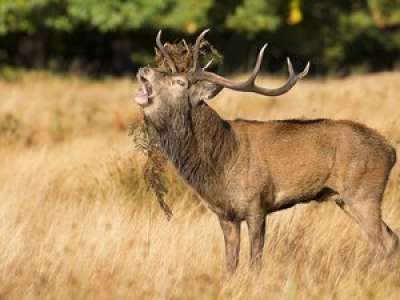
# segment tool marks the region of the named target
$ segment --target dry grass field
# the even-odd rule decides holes
[[[257,278],[247,270],[248,251],[246,227],[244,231],[239,272],[227,281],[224,266],[223,238],[216,218],[176,176],[172,170],[168,173],[169,189],[167,200],[175,212],[172,220],[167,222],[157,203],[145,187],[141,171],[145,157],[135,151],[132,139],[128,135],[128,125],[140,119],[140,110],[132,101],[136,86],[132,79],[96,81],[74,78],[63,78],[40,73],[24,74],[16,81],[0,81],[0,299],[400,299],[400,272],[375,263],[373,252],[359,230],[334,203],[300,205],[269,216],[263,272]],[[225,118],[243,118],[263,120],[301,117],[316,118],[322,117],[357,120],[379,130],[400,150],[400,73],[383,73],[339,79],[304,80],[288,94],[276,99],[225,91],[210,103]],[[400,168],[398,163],[391,175],[383,206],[384,219],[394,228],[400,227]],[[259,80],[276,87],[283,81],[264,77]]]

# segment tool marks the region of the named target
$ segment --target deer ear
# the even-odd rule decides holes
[[[220,87],[213,83],[205,81],[198,81],[197,83],[193,84],[190,88],[190,98],[192,105],[192,106],[196,106],[203,101],[206,101],[211,99],[217,95],[222,89]]]

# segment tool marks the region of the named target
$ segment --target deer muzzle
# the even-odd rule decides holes
[[[139,83],[139,89],[136,94],[135,99],[136,103],[141,106],[146,106],[150,103],[150,99],[154,96],[152,86],[148,78],[150,72],[151,72],[150,68],[146,67],[144,68],[140,68],[137,74],[137,79]]]

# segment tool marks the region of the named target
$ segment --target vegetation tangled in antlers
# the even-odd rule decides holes
[[[193,65],[193,53],[194,45],[186,43],[186,41],[182,39],[181,41],[173,44],[169,43],[165,43],[164,46],[169,55],[172,59],[177,69],[177,72],[181,72],[184,73],[189,71]],[[222,61],[222,55],[206,40],[202,39],[199,49],[199,58],[204,65],[211,61],[218,64]],[[169,71],[168,65],[166,57],[162,54],[160,50],[156,48],[155,51],[156,55],[155,60],[156,67],[166,71]]]
[[[129,133],[133,138],[135,148],[147,156],[147,160],[144,169],[144,177],[146,185],[155,195],[168,220],[170,220],[172,216],[172,212],[165,200],[165,196],[168,190],[166,186],[165,170],[167,159],[160,149],[157,137],[157,135],[153,133],[154,128],[150,126],[143,120],[138,124],[131,124]]]

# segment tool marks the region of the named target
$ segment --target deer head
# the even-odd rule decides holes
[[[198,61],[200,49],[200,43],[209,29],[202,32],[196,40],[193,50],[193,64],[190,70],[184,73],[178,72],[176,65],[161,41],[161,29],[158,33],[156,40],[157,47],[165,59],[170,70],[164,71],[156,68],[146,67],[139,69],[137,76],[140,86],[139,90],[136,96],[136,103],[143,107],[145,115],[149,118],[156,124],[167,122],[168,118],[177,113],[188,114],[190,110],[204,101],[210,100],[214,97],[224,88],[245,92],[251,92],[267,96],[279,96],[289,91],[296,83],[300,79],[307,75],[310,66],[308,62],[302,73],[296,74],[288,57],[287,61],[289,73],[289,78],[283,86],[275,89],[271,89],[257,86],[255,81],[259,73],[263,57],[267,44],[264,45],[259,52],[255,66],[249,78],[242,82],[233,82],[221,76],[206,70],[210,63],[203,67],[200,66]]]

